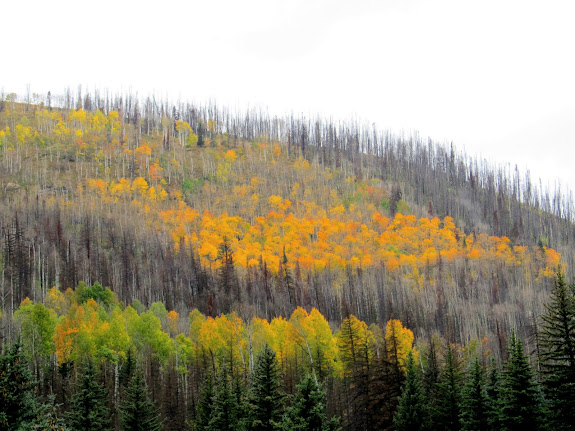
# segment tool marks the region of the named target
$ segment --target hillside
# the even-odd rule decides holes
[[[366,321],[380,322],[396,316],[409,323],[420,337],[438,330],[456,341],[494,334],[496,326],[519,322],[520,329],[529,325],[522,308],[529,303],[537,314],[560,257],[549,245],[554,243],[570,264],[573,226],[565,214],[572,204],[555,201],[553,207],[529,185],[486,169],[438,146],[374,136],[354,126],[316,125],[315,131],[303,121],[286,122],[257,115],[242,117],[219,112],[215,107],[174,106],[171,110],[147,100],[142,110],[134,99],[94,100],[87,94],[78,110],[3,102],[0,119],[3,169],[4,292],[5,309],[14,310],[23,298],[42,299],[50,286],[73,287],[82,281],[110,286],[127,304],[136,298],[147,304],[159,299],[172,309],[194,305],[211,314],[244,306],[261,316],[288,315],[298,305],[318,307],[330,321],[339,322],[350,311]],[[495,310],[490,321],[482,322],[465,314],[477,307]]]
[[[230,367],[230,375],[250,380],[258,354],[267,344],[277,352],[287,393],[295,393],[298,379],[307,372],[326,384],[329,412],[343,417],[345,429],[353,429],[356,404],[345,398],[361,379],[392,394],[376,401],[379,422],[390,428],[410,352],[430,368],[441,343],[457,346],[460,364],[480,354],[485,368],[490,357],[500,364],[509,357],[508,345],[519,335],[529,352],[535,351],[535,333],[560,266],[570,275],[573,267],[573,204],[560,193],[541,190],[526,177],[473,160],[451,148],[385,134],[351,123],[335,124],[318,119],[272,118],[261,112],[232,113],[214,106],[177,105],[125,96],[89,94],[74,99],[70,93],[36,105],[18,102],[11,96],[0,102],[0,190],[2,339],[10,341],[29,331],[24,343],[37,377],[44,380],[43,394],[54,393],[69,410],[68,382],[81,377],[73,367],[89,358],[102,366],[115,407],[118,403],[119,367],[125,367],[133,349],[142,364],[155,400],[162,400],[162,413],[177,428],[196,415],[204,375]],[[362,357],[355,357],[356,335],[361,340]],[[44,341],[40,349],[29,339]]]

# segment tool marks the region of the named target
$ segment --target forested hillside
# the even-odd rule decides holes
[[[295,394],[314,383],[327,399],[326,426],[330,415],[341,416],[344,429],[365,429],[370,422],[391,428],[402,385],[418,362],[433,371],[478,359],[482,368],[498,369],[502,362],[536,351],[536,334],[560,264],[569,276],[573,264],[573,204],[564,192],[543,190],[527,176],[471,159],[454,149],[417,139],[394,136],[355,124],[300,118],[272,118],[262,112],[233,113],[225,109],[98,93],[73,96],[69,91],[62,97],[36,97],[36,103],[4,95],[0,104],[0,187],[2,339],[6,342],[4,361],[21,349],[29,361],[43,397],[53,393],[61,411],[74,411],[74,385],[97,364],[109,397],[108,406],[115,413],[129,390],[121,384],[121,371],[137,363],[169,429],[202,424],[202,411],[203,393],[213,384],[248,403],[257,385],[256,362],[277,363],[279,392]],[[278,418],[294,427],[297,394]],[[12,351],[7,347],[23,333],[22,347]],[[124,415],[113,413],[113,426],[121,426]],[[372,388],[374,393],[355,393],[362,388]],[[425,383],[434,386],[433,375]]]

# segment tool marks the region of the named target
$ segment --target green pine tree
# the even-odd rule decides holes
[[[283,418],[282,428],[286,431],[330,431],[338,429],[338,422],[337,418],[328,419],[326,412],[326,397],[325,393],[318,384],[312,375],[307,374],[297,386],[297,392],[293,398],[290,406],[286,408]]]
[[[120,385],[127,386],[132,378],[137,366],[133,348],[128,349],[126,358],[120,369],[119,377]]]
[[[67,414],[68,423],[73,431],[101,431],[113,429],[111,417],[108,405],[108,392],[98,381],[96,370],[92,362],[88,361],[87,365],[80,378],[79,386],[71,401],[71,411]]]
[[[501,406],[501,428],[508,431],[532,431],[543,429],[544,423],[544,412],[540,388],[534,377],[531,367],[523,350],[523,342],[513,334],[510,341],[509,352],[509,357],[505,365],[501,386],[500,402]]]
[[[148,390],[141,370],[136,369],[131,378],[128,385],[125,390],[125,400],[120,404],[121,422],[121,429],[127,431],[158,431],[162,429],[162,425],[159,416],[159,409],[149,397]]]
[[[574,285],[567,286],[560,267],[555,278],[549,301],[545,306],[546,312],[541,316],[542,322],[539,340],[541,362],[544,379],[545,391],[550,404],[553,429],[560,430],[575,430],[575,302]]]
[[[18,430],[33,421],[39,409],[34,392],[35,385],[30,371],[22,353],[19,339],[4,354],[0,356],[0,429],[9,431],[14,430]]]
[[[468,431],[481,431],[489,429],[489,404],[485,386],[485,380],[482,368],[478,358],[475,358],[467,374],[466,380],[462,390],[461,405],[461,411],[460,420],[463,430]]]
[[[214,387],[214,379],[212,373],[208,372],[205,377],[201,388],[201,392],[196,411],[196,415],[194,423],[194,429],[201,431],[205,431],[209,430],[210,415],[213,409]]]
[[[460,429],[460,421],[461,389],[463,378],[460,362],[456,357],[451,345],[447,346],[446,362],[444,368],[441,372],[436,387],[436,393],[437,397],[432,415],[433,429],[455,431]]]
[[[220,371],[216,379],[212,401],[212,408],[210,412],[208,427],[203,429],[209,430],[220,431],[242,429],[245,421],[244,416],[243,402],[239,382],[233,380],[228,368],[224,366]]]
[[[488,419],[489,429],[496,430],[501,429],[500,421],[501,415],[500,388],[500,373],[497,367],[494,358],[488,375],[488,379],[486,385]]]
[[[397,431],[418,431],[424,429],[427,418],[427,413],[426,402],[420,376],[417,369],[412,353],[410,351],[406,365],[406,378],[399,401],[398,407],[394,416],[394,423]]]
[[[263,351],[258,356],[251,378],[251,386],[249,395],[248,406],[250,414],[248,425],[248,429],[256,431],[268,431],[280,429],[281,424],[283,395],[280,390],[280,377],[281,371],[274,351],[266,344]]]
[[[55,402],[55,395],[50,395],[46,403],[40,405],[36,416],[28,428],[24,427],[21,428],[22,430],[27,429],[40,431],[44,431],[48,430],[53,431],[68,431],[69,429],[66,425],[64,420],[60,415],[58,411],[58,406]]]

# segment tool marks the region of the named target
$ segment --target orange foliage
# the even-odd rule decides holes
[[[509,238],[484,235],[467,235],[455,225],[452,218],[419,218],[398,213],[392,220],[374,211],[368,223],[357,222],[358,212],[346,211],[342,205],[331,208],[328,212],[313,202],[299,201],[304,214],[298,217],[292,211],[293,202],[278,195],[270,195],[267,200],[270,210],[265,216],[254,217],[250,223],[241,216],[225,214],[214,215],[206,211],[202,215],[179,199],[172,200],[168,207],[158,207],[155,203],[164,201],[168,204],[167,193],[160,185],[151,188],[143,177],[137,177],[131,183],[124,179],[108,183],[101,180],[89,180],[87,190],[104,199],[124,197],[133,199],[133,211],[141,212],[154,218],[150,223],[168,228],[176,250],[183,244],[187,247],[194,247],[205,265],[215,267],[220,264],[217,255],[219,247],[227,237],[235,257],[235,264],[244,268],[256,266],[264,261],[272,272],[277,273],[284,248],[289,267],[293,268],[297,262],[303,270],[321,270],[325,268],[365,267],[382,264],[391,272],[401,271],[412,278],[416,286],[421,286],[420,274],[426,267],[437,265],[440,257],[445,264],[464,258],[473,261],[501,262],[507,265],[519,265],[529,260],[529,249],[512,245]],[[545,249],[541,264],[541,275],[551,278],[561,256],[552,249]],[[234,194],[245,199],[265,181],[254,176],[248,184],[234,186]],[[237,157],[233,150],[228,150],[224,157],[229,164]],[[302,169],[307,169],[305,160],[294,163]],[[259,197],[254,201],[255,192],[250,199],[255,206],[259,201]],[[204,187],[212,187],[207,182]]]

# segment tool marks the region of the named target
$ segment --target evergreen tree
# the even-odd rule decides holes
[[[523,342],[512,333],[509,349],[509,357],[505,365],[501,388],[501,421],[502,429],[510,431],[519,430],[523,431],[538,430],[542,429],[544,424],[544,413],[540,389],[534,378],[531,367],[523,350]]]
[[[297,392],[292,399],[291,405],[287,407],[283,419],[282,428],[287,431],[330,431],[338,429],[338,422],[337,418],[328,419],[326,413],[326,398],[325,394],[312,375],[307,374],[297,386]]]
[[[445,367],[440,374],[437,386],[437,394],[436,405],[432,414],[432,420],[434,429],[455,431],[460,429],[460,422],[459,422],[461,399],[461,386],[463,379],[459,361],[456,357],[451,345],[447,345],[447,350]]]
[[[228,369],[224,366],[220,371],[216,379],[212,401],[212,408],[210,412],[208,427],[203,429],[216,431],[235,430],[242,429],[245,421],[244,415],[243,402],[240,394],[239,383],[233,380]]]
[[[46,430],[57,431],[68,431],[68,429],[63,418],[58,414],[58,405],[55,404],[55,395],[50,395],[47,402],[39,406],[38,412],[35,418],[30,425],[28,429],[33,430],[44,431]],[[22,429],[26,429],[24,426]]]
[[[135,370],[136,370],[136,361],[134,355],[133,348],[129,348],[127,352],[127,356],[124,363],[120,369],[119,378],[120,382],[123,386],[127,386],[132,378]]]
[[[553,428],[559,430],[575,430],[575,303],[574,286],[567,287],[562,270],[559,269],[555,278],[549,301],[545,306],[546,311],[541,317],[542,321],[539,343],[541,354],[541,362],[545,388],[550,403]]]
[[[280,429],[281,424],[282,406],[283,396],[280,390],[280,368],[276,358],[275,352],[266,344],[263,351],[259,354],[251,378],[251,386],[249,395],[248,406],[250,413],[248,429],[256,431],[268,431]]]
[[[398,431],[416,431],[424,429],[424,427],[427,417],[426,401],[424,395],[420,377],[411,351],[406,364],[406,378],[399,401],[398,407],[394,416],[394,422],[395,426]]]
[[[111,417],[108,405],[108,395],[107,391],[98,381],[98,377],[92,361],[88,361],[86,368],[80,378],[80,382],[76,393],[72,396],[71,409],[67,416],[68,423],[73,431],[101,431],[113,429]]]
[[[29,424],[34,418],[37,413],[38,407],[35,396],[34,391],[35,384],[30,371],[22,353],[19,339],[9,348],[7,352],[0,356],[0,429],[9,431],[21,429],[25,424]]]
[[[489,372],[488,379],[486,386],[488,418],[489,429],[496,430],[501,429],[501,424],[500,417],[501,419],[500,386],[500,372],[496,365],[495,360],[493,360],[491,368]]]
[[[213,409],[214,387],[214,379],[212,373],[208,372],[205,377],[201,389],[200,397],[199,399],[196,412],[196,417],[194,422],[195,426],[195,429],[202,431],[209,430],[210,415]]]
[[[461,411],[460,420],[463,430],[468,431],[481,431],[489,429],[489,404],[485,387],[485,380],[482,368],[477,357],[475,358],[467,374],[467,378],[462,390],[461,405]]]
[[[141,370],[136,370],[132,375],[128,385],[125,390],[125,400],[120,404],[121,420],[121,429],[127,431],[158,431],[162,429],[161,422],[159,418],[159,410],[155,404],[150,400],[147,387]]]
[[[438,350],[440,341],[438,335],[435,333],[429,342],[429,347],[427,351],[424,371],[423,372],[423,384],[424,392],[429,401],[436,399],[437,384],[439,379],[440,370],[438,358]]]

